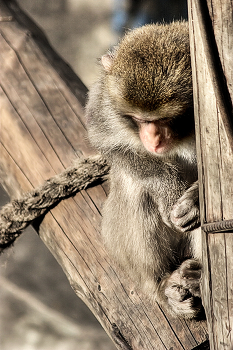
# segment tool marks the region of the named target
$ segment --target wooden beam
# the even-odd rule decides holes
[[[81,155],[87,156],[93,153],[86,139],[85,123],[83,115],[83,107],[87,90],[73,72],[52,50],[45,37],[30,19],[25,15],[14,1],[0,0],[0,58],[1,62],[0,79],[1,136],[0,141],[1,152],[0,163],[1,179],[4,187],[11,197],[18,197],[24,192],[39,186],[47,179],[71,165],[73,160]],[[63,268],[76,294],[87,304],[114,342],[118,349],[154,349],[159,350],[172,349],[177,350],[208,349],[206,325],[204,321],[198,322],[172,318],[158,304],[152,305],[135,287],[135,283],[122,271],[113,264],[103,246],[99,231],[102,205],[106,197],[106,190],[102,185],[80,192],[74,197],[61,202],[39,221],[34,226],[41,238]]]
[[[211,350],[232,349],[233,343],[233,223],[233,212],[232,208],[233,198],[233,130],[232,126],[233,120],[232,104],[233,98],[233,15],[232,0],[213,0],[209,1],[189,0],[189,14],[191,49],[193,71],[195,112],[196,122],[197,146],[199,169],[201,213],[203,248],[203,265],[204,269],[202,286],[203,302],[205,307],[209,331]],[[229,220],[227,226],[225,224],[225,220]],[[224,225],[230,229],[224,229]],[[211,223],[216,223],[214,227]],[[213,230],[216,225],[217,230]]]

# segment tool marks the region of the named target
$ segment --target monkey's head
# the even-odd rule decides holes
[[[115,137],[115,143],[132,145],[137,152],[141,149],[151,154],[160,156],[172,154],[183,140],[194,134],[194,126],[192,92],[192,82],[189,43],[188,26],[187,22],[175,22],[170,24],[161,24],[147,25],[131,31],[123,38],[118,47],[112,52],[102,57],[102,63],[104,70],[104,81],[111,104],[117,112],[117,119],[111,120],[111,112],[109,116],[109,125],[113,126]]]

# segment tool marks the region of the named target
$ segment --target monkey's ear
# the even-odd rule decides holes
[[[107,72],[110,71],[113,61],[113,56],[109,54],[106,54],[101,57],[101,62],[104,68]]]

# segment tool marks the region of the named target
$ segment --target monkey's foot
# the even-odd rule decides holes
[[[193,185],[193,188],[191,188],[185,192],[183,196],[175,203],[171,212],[171,220],[173,224],[179,231],[183,232],[190,231],[200,226],[199,202],[198,197],[198,187],[196,188],[195,189]]]
[[[200,296],[200,289],[199,285],[201,276],[201,264],[197,261],[193,259],[188,259],[182,263],[180,267],[169,276],[166,282],[165,288],[164,292],[167,298],[167,302],[175,314],[188,318],[192,318],[196,316],[200,312],[202,306]]]

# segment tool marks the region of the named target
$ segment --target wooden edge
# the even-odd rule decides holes
[[[67,62],[66,62],[54,51],[49,42],[46,36],[42,30],[19,6],[16,1],[12,0],[5,1],[1,0],[0,5],[1,7],[5,6],[9,11],[13,17],[6,16],[2,16],[3,21],[8,19],[10,21],[14,19],[20,24],[20,26],[26,30],[30,27],[30,34],[48,60],[53,66],[59,74],[64,82],[68,85],[79,101],[84,107],[86,100],[87,89],[86,87]]]

